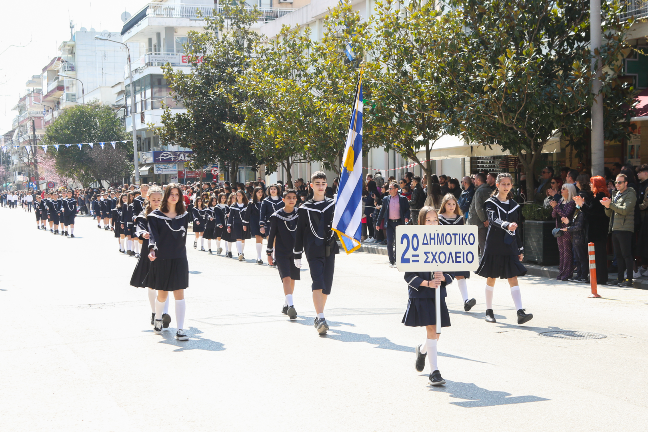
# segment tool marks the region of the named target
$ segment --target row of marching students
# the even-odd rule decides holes
[[[145,203],[145,198],[148,194],[150,188],[147,184],[143,184],[139,190],[121,193],[119,196],[114,198],[115,202],[114,206],[108,215],[109,225],[105,228],[112,230],[119,244],[119,253],[123,253],[129,256],[140,258],[140,254],[143,249],[143,242],[136,234],[136,217],[141,214],[144,209]],[[107,214],[103,213],[98,218]]]
[[[50,193],[46,192],[43,199],[40,194],[36,194],[35,215],[36,217],[37,229],[47,231],[48,224],[51,233],[74,238],[74,227],[76,215],[78,211],[77,201],[73,196],[73,190],[68,190],[61,195],[55,191]]]
[[[237,251],[237,258],[240,262],[245,260],[243,249],[245,241],[254,238],[256,249],[256,263],[260,265],[264,264],[262,257],[262,243],[267,234],[267,226],[271,215],[284,206],[278,185],[270,185],[268,189],[268,197],[262,187],[256,187],[253,192],[251,201],[241,190],[229,195],[221,192],[218,196],[206,194],[196,198],[191,209],[195,239],[193,245],[196,250],[200,241],[200,250],[212,253],[212,240],[216,240],[216,254],[220,255],[223,251],[220,242],[224,243],[226,257],[233,258],[234,245]],[[207,249],[205,249],[204,240],[207,240]]]

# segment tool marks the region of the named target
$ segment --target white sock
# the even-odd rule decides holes
[[[216,240],[216,248],[219,249],[220,249],[221,245],[221,240],[217,239]]]
[[[258,260],[262,260],[262,243],[256,243],[257,259]]]
[[[156,297],[155,304],[155,314],[156,312],[155,319],[157,320],[161,320],[162,318],[164,303],[159,302]]]
[[[154,290],[149,288],[147,290],[148,292],[148,296],[151,307],[152,314],[156,312],[155,307],[155,303],[157,295],[157,292]]]
[[[186,308],[185,300],[181,300],[175,300],[175,304],[176,320],[178,330],[183,329],[183,328],[185,316]]]
[[[243,246],[241,241],[237,240],[236,242],[236,246],[238,254],[242,254],[243,252]]]
[[[287,305],[289,306],[293,306],[293,297],[290,293],[289,295],[285,295],[285,300]]]
[[[518,310],[523,309],[522,303],[521,294],[519,286],[513,286],[509,289],[511,289],[511,295],[514,301],[516,309]]]
[[[210,239],[207,240],[208,246],[208,250],[211,250],[211,246],[212,240]]]
[[[124,239],[119,238],[121,239],[119,239],[120,251],[123,251],[124,249]]]
[[[318,313],[318,318],[320,319],[324,319],[325,317],[324,318],[324,313]]]
[[[467,284],[466,279],[457,279],[457,283],[464,302],[468,301],[468,295]]]
[[[132,249],[132,240],[127,240],[126,242],[126,246],[127,250],[131,251]]]
[[[426,341],[427,355],[428,361],[430,365],[431,372],[438,370],[437,357],[438,354],[437,349],[437,339],[427,339]]]
[[[229,242],[225,241],[227,242],[224,242],[225,247],[225,251],[228,253],[230,250]]]
[[[168,314],[169,310],[170,298],[170,294],[167,298],[167,299],[164,304],[164,309],[163,313],[166,314]]]
[[[420,346],[420,353],[422,354],[426,354],[427,352],[427,338],[424,343]]]
[[[492,304],[493,301],[494,287],[489,287],[491,286],[486,285],[485,290],[485,295],[486,309],[493,309]]]
[[[70,234],[74,234],[74,227],[71,227],[70,230]]]
[[[202,237],[200,237],[200,242],[201,248],[204,248],[204,238]]]

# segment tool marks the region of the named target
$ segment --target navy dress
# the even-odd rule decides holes
[[[250,238],[245,236],[245,232],[243,229],[244,226],[248,227],[248,236],[249,234],[249,224],[246,218],[246,205],[236,203],[230,206],[230,211],[227,222],[227,226],[231,228],[230,239],[232,239],[228,241],[237,241],[235,240]]]
[[[431,288],[421,285],[424,281],[433,279],[433,272],[406,272],[404,278],[408,285],[408,290],[409,298],[406,311],[401,322],[408,326],[418,327],[420,326],[437,325],[436,308],[435,302],[436,288]],[[451,326],[449,313],[445,299],[447,295],[446,286],[454,281],[452,275],[444,272],[445,280],[441,282],[441,291],[440,295],[441,305],[441,327],[447,327]]]
[[[171,291],[188,288],[189,270],[186,248],[187,231],[190,218],[188,211],[173,218],[169,218],[159,210],[155,210],[147,216],[148,225],[150,230],[149,249],[156,250],[156,259],[151,264],[148,281],[149,287],[156,290]]]
[[[201,233],[205,231],[205,225],[206,227],[205,218],[205,209],[199,209],[194,206],[192,210],[193,222],[193,233]]]
[[[150,286],[149,279],[150,270],[152,262],[150,260],[148,256],[149,244],[149,239],[144,238],[144,234],[149,233],[148,221],[144,212],[141,212],[136,218],[134,223],[135,225],[135,230],[134,234],[141,240],[143,240],[142,247],[142,253],[141,253],[131,278],[130,285],[136,287],[146,288]]]
[[[250,236],[260,236],[265,237],[265,234],[262,234],[260,230],[261,228],[260,224],[261,216],[261,210],[262,202],[255,203],[249,203],[247,207],[247,219],[249,223]]]
[[[506,279],[526,275],[526,269],[519,260],[519,255],[523,253],[523,245],[519,233],[519,228],[512,232],[507,229],[510,223],[520,224],[520,207],[513,199],[503,202],[493,195],[485,203],[485,208],[489,223],[484,251],[476,273],[482,277]]]
[[[282,199],[278,197],[275,201],[271,197],[267,197],[261,202],[260,219],[260,226],[266,228],[266,234],[269,226],[270,217],[278,210],[284,207],[285,205]]]
[[[226,228],[226,218],[228,210],[228,206],[224,204],[218,204],[214,209],[213,213],[215,220],[215,238],[221,238],[221,240],[228,241],[228,234]]]
[[[465,220],[463,216],[458,215],[453,218],[447,218],[440,214],[438,215],[439,225],[465,225]],[[465,278],[470,278],[470,274],[469,270],[464,272],[452,272],[453,277],[462,276]]]
[[[218,238],[215,235],[216,220],[214,216],[214,207],[207,207],[205,210],[205,224],[203,237],[206,239],[214,239]]]

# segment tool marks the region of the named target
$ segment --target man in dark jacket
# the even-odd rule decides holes
[[[398,195],[398,185],[394,182],[389,185],[389,194],[383,198],[381,210],[377,222],[377,229],[380,229],[380,226],[384,219],[384,228],[386,232],[388,253],[390,263],[390,267],[395,267],[396,260],[394,246],[395,234],[396,226],[409,223],[410,213],[410,209],[408,201],[405,197]]]
[[[472,182],[472,180],[469,176],[465,176],[462,180],[462,186],[463,190],[458,200],[458,204],[460,208],[464,215],[465,220],[469,219],[468,218],[470,206],[474,196],[475,192],[475,188]]]
[[[411,213],[411,218],[415,224],[419,223],[418,222],[418,215],[420,210],[423,206],[426,198],[424,189],[420,186],[421,179],[418,175],[412,178],[412,187],[413,187],[411,199],[409,202]]]
[[[483,173],[478,173],[475,178],[475,185],[476,187],[474,195],[469,208],[469,218],[466,223],[478,226],[478,236],[479,250],[480,256],[483,252],[488,228],[488,218],[484,207],[486,200],[492,195],[492,190],[487,182],[486,175]]]

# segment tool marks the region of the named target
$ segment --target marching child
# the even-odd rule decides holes
[[[101,221],[102,219],[101,214],[101,210],[99,198],[96,194],[93,198],[91,205],[92,209],[92,210],[97,220],[99,230],[100,228],[101,230]]]
[[[218,199],[214,195],[209,199],[207,194],[203,194],[204,199],[208,199],[208,205],[205,210],[205,230],[203,236],[203,238],[207,239],[208,247],[208,251],[211,256],[212,253],[212,240],[216,238],[216,226],[219,222],[217,219],[216,211]]]
[[[496,323],[492,303],[496,278],[508,279],[512,297],[517,311],[518,324],[524,324],[533,318],[533,314],[527,314],[523,308],[521,294],[517,278],[526,274],[526,268],[520,263],[523,259],[523,248],[522,241],[516,231],[520,220],[520,207],[512,198],[511,192],[512,186],[512,176],[508,173],[499,173],[495,182],[497,189],[485,203],[485,208],[489,223],[484,251],[476,273],[487,279],[485,290],[486,304],[486,315],[485,320],[490,323]]]
[[[300,269],[302,253],[305,253],[309,264],[312,281],[313,300],[317,316],[314,320],[314,326],[320,335],[325,335],[329,328],[324,315],[324,310],[327,299],[331,292],[334,273],[335,256],[340,250],[331,228],[335,207],[334,200],[325,196],[327,185],[327,178],[325,172],[317,171],[312,175],[310,185],[313,192],[313,198],[305,202],[298,210],[298,223],[295,240],[294,257],[295,266]]]
[[[130,192],[125,194],[126,196],[126,202],[122,201],[121,229],[122,229],[124,234],[126,246],[126,251],[127,255],[132,256],[136,253],[133,252],[133,241],[132,239],[134,234],[133,225],[133,218],[132,213],[133,209],[131,205],[132,203],[133,196]]]
[[[261,234],[265,235],[267,234],[266,227],[269,223],[270,216],[285,205],[284,204],[279,195],[280,189],[280,185],[274,184],[268,187],[268,196],[262,201],[260,215],[260,220],[259,222]],[[268,259],[269,266],[274,267],[273,257],[269,256]]]
[[[69,236],[74,239],[74,229],[75,217],[78,210],[77,205],[77,200],[73,198],[73,194],[72,190],[68,190],[66,199],[62,201],[62,207],[63,223],[65,227],[65,236],[71,235]]]
[[[231,239],[235,239],[238,255],[238,261],[244,261],[243,244],[243,240],[245,237],[244,233],[248,230],[249,224],[246,219],[246,212],[248,201],[247,197],[243,191],[239,190],[235,194],[236,203],[230,206],[230,213],[227,222],[227,230],[231,235]]]
[[[119,243],[119,253],[126,253],[125,244],[125,231],[124,226],[121,221],[122,220],[123,212],[128,206],[128,194],[123,192],[118,199],[117,205],[113,211],[114,235],[118,239]]]
[[[110,229],[108,221],[110,215],[111,207],[109,198],[109,194],[102,194],[100,200],[99,205],[100,209],[101,217],[103,221],[104,230],[108,230]]]
[[[195,238],[193,246],[195,250],[199,239],[201,243],[201,251],[205,251],[204,246],[204,242],[203,235],[205,228],[205,208],[202,197],[196,197],[193,209],[192,208],[193,226],[193,231],[195,235]]]
[[[289,316],[291,320],[296,319],[297,313],[293,301],[293,296],[295,281],[300,279],[300,270],[295,265],[293,252],[295,244],[295,234],[298,222],[297,221],[298,216],[295,208],[297,201],[297,192],[292,189],[285,190],[283,201],[285,206],[274,213],[270,218],[270,225],[268,238],[267,255],[270,257],[274,251],[276,259],[274,261],[279,271],[280,280],[282,280],[285,299],[282,313]]]
[[[250,231],[251,235],[255,236],[256,243],[255,243],[257,255],[256,263],[259,265],[263,265],[262,254],[262,243],[265,236],[261,231],[260,220],[261,206],[265,195],[262,187],[256,186],[253,191],[252,203],[249,203],[247,209],[247,220],[249,221]]]
[[[41,229],[43,221],[41,220],[42,210],[42,205],[43,205],[41,196],[37,194],[36,197],[35,213],[37,226],[37,229]]]
[[[423,372],[425,365],[425,360],[427,356],[431,372],[429,376],[430,385],[438,386],[446,384],[439,371],[437,361],[438,351],[437,347],[439,336],[436,331],[436,327],[439,323],[439,319],[436,315],[436,308],[435,299],[436,289],[441,289],[440,296],[441,303],[440,308],[441,315],[439,324],[444,327],[450,327],[450,316],[445,300],[447,295],[446,286],[451,283],[453,279],[451,273],[437,272],[406,272],[404,278],[408,285],[409,300],[405,314],[402,321],[406,326],[420,327],[425,326],[427,335],[425,343],[416,347],[416,358],[415,367],[418,372]],[[439,219],[437,213],[432,207],[426,206],[419,211],[419,225],[439,225]]]
[[[226,256],[230,256],[229,239],[227,231],[224,227],[226,223],[228,211],[227,198],[227,194],[222,192],[218,196],[218,203],[214,210],[214,215],[217,222],[215,232],[217,250],[215,254],[220,255],[223,250],[221,247],[221,240],[224,241],[226,252]]]
[[[439,225],[464,225],[465,221],[462,212],[457,203],[456,197],[453,194],[449,193],[444,196],[441,203],[438,217]],[[456,279],[464,304],[464,310],[468,313],[476,303],[476,298],[468,299],[468,292],[466,279],[470,277],[470,272],[466,271],[467,272],[453,272],[452,275]]]

